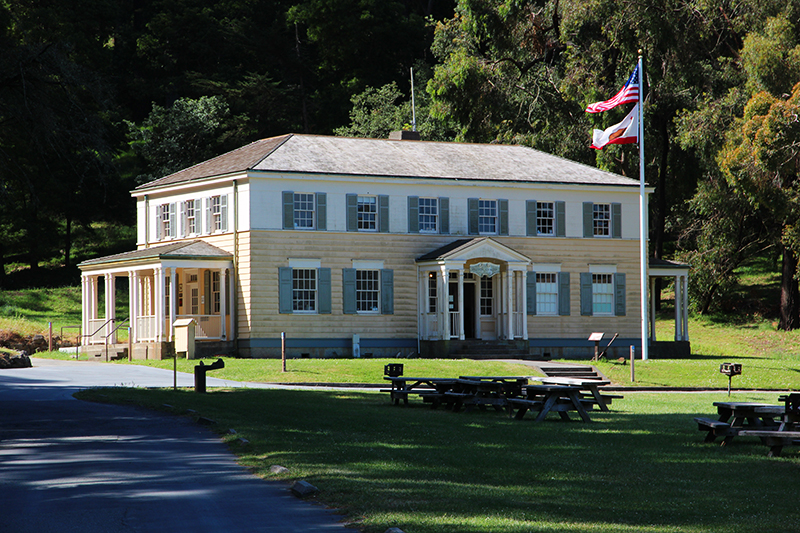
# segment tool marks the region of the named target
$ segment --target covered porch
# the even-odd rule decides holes
[[[650,258],[648,271],[649,291],[649,338],[651,357],[688,357],[691,353],[688,325],[688,311],[689,307],[688,290],[689,265],[674,262],[661,259]],[[674,282],[675,310],[674,341],[656,341],[656,308],[655,283],[658,278],[672,278]]]
[[[420,341],[441,343],[453,340],[512,341],[517,340],[528,341],[526,313],[527,289],[527,270],[532,260],[489,237],[471,239],[461,239],[431,252],[417,259],[419,292],[418,333]]]
[[[160,359],[173,353],[174,324],[177,319],[193,319],[195,340],[202,342],[228,343],[233,338],[232,332],[233,258],[231,254],[202,241],[192,241],[142,249],[80,263],[82,288],[82,352],[89,353],[94,349],[117,345],[122,332],[127,332],[130,358]],[[128,278],[128,316],[117,316],[117,282],[118,278]],[[102,314],[100,304],[101,284],[103,289]]]

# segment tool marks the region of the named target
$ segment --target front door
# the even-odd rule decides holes
[[[466,339],[473,339],[477,336],[475,334],[476,328],[476,315],[475,311],[476,307],[475,283],[464,283],[464,333]]]
[[[480,287],[478,300],[479,316],[480,339],[485,340],[496,340],[497,336],[497,329],[496,318],[497,304],[494,294],[494,277],[482,276],[479,282]]]

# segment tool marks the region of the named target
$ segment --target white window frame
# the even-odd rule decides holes
[[[481,276],[479,283],[479,316],[493,316],[495,311],[494,294],[494,287],[493,278],[486,276]],[[488,309],[489,313],[483,312]]]
[[[356,310],[357,314],[380,314],[381,292],[381,278],[379,269],[372,269],[360,268],[355,271],[356,277],[356,288],[355,292]]]
[[[558,315],[559,307],[559,281],[557,272],[536,272],[536,315],[550,316],[554,316]]]
[[[212,314],[220,314],[221,310],[221,279],[219,271],[211,271],[211,282]]]
[[[194,235],[199,234],[197,222],[197,214],[199,210],[195,199],[184,201],[186,217],[186,226],[185,231],[186,235]]]
[[[418,202],[418,215],[419,233],[438,233],[439,223],[439,203],[438,198],[428,197],[419,197]]]
[[[221,205],[221,196],[217,195],[210,198],[211,225],[211,229],[212,233],[217,232],[222,230]]]
[[[551,236],[555,235],[555,226],[556,222],[555,217],[555,202],[541,202],[537,201],[536,210],[536,215],[537,235],[542,236]]]
[[[438,283],[437,276],[435,272],[429,272],[428,275],[427,293],[428,299],[428,313],[437,313],[437,307]]]
[[[596,237],[609,238],[612,236],[611,223],[611,203],[594,203],[592,206],[592,220],[593,236]]]
[[[173,238],[173,231],[170,214],[170,203],[159,205],[157,210],[158,222],[160,229],[161,240]]]
[[[378,232],[378,197],[375,195],[358,195],[357,200],[357,230],[365,232]]]
[[[592,312],[593,316],[614,316],[615,305],[614,294],[614,274],[607,272],[592,272]]]
[[[292,267],[292,312],[295,314],[317,314],[318,310],[318,289],[317,268],[304,268]]]
[[[498,210],[499,208],[497,200],[479,199],[478,204],[478,226],[479,234],[484,235],[494,235],[498,234]]]
[[[293,215],[293,225],[294,229],[305,230],[312,230],[316,228],[316,195],[312,193],[295,192],[293,199],[294,204]]]

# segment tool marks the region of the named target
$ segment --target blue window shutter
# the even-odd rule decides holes
[[[570,272],[562,272],[558,274],[559,284],[559,305],[558,314],[561,316],[569,316],[571,311],[570,308]]]
[[[356,270],[352,268],[345,268],[343,271],[343,314],[356,314]]]
[[[612,238],[621,238],[622,223],[621,220],[622,217],[621,212],[621,203],[611,203],[611,226]]]
[[[586,238],[590,238],[594,236],[593,221],[593,202],[583,202],[583,236]]]
[[[156,216],[155,220],[156,236],[156,240],[161,240],[163,237],[162,227],[163,229],[162,221],[162,217],[164,205],[157,205],[156,208]]]
[[[566,237],[565,207],[565,201],[555,201],[556,227],[556,237]]]
[[[358,228],[357,219],[358,195],[354,194],[346,194],[346,221],[347,231],[357,231]]]
[[[441,197],[438,199],[439,207],[439,234],[450,234],[449,206],[449,197]]]
[[[394,311],[393,306],[393,269],[380,269],[381,283],[381,314],[387,315],[388,314],[393,314]]]
[[[473,235],[479,234],[479,198],[468,198],[468,234]]]
[[[618,273],[614,275],[615,293],[615,316],[626,316],[626,279],[624,273]]]
[[[318,314],[331,314],[332,310],[331,293],[331,268],[319,268],[317,271],[317,286],[318,290],[317,294],[318,304]]]
[[[499,222],[499,235],[509,235],[509,223],[508,202],[507,198],[498,200]]]
[[[283,229],[294,229],[294,195],[293,191],[283,191]]]
[[[419,210],[418,206],[419,202],[419,198],[416,196],[408,196],[408,233],[419,233]]]
[[[379,217],[379,232],[389,232],[389,195],[378,195]]]
[[[536,200],[526,200],[526,236],[533,236],[537,235],[537,204]]]
[[[315,193],[316,211],[316,229],[322,231],[327,230],[327,200],[326,193]]]
[[[536,272],[528,271],[526,279],[526,297],[527,315],[536,315]]]
[[[581,311],[581,316],[593,316],[593,299],[592,274],[589,272],[582,272],[580,275],[580,289]]]
[[[220,210],[221,232],[227,232],[228,226],[228,208],[227,203],[228,195],[226,194],[222,194],[220,200]]]
[[[293,279],[292,272],[294,270],[290,267],[279,267],[279,313],[286,313],[291,314],[293,311]]]

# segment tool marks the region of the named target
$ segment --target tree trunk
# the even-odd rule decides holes
[[[800,293],[798,290],[798,283],[795,277],[797,270],[797,259],[791,250],[784,245],[782,248],[783,253],[780,304],[780,318],[779,329],[786,331],[797,329],[800,325]]]

